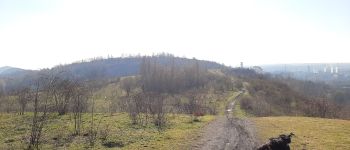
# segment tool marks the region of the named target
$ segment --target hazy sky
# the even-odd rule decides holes
[[[350,1],[346,0],[293,0],[287,1],[275,0],[271,1],[265,0],[256,1],[242,0],[230,0],[226,1],[216,0],[177,0],[173,1],[159,0],[112,0],[108,1],[102,0],[91,1],[86,0],[0,0],[0,66],[10,66],[34,69],[49,67],[62,63],[67,63],[91,57],[112,55],[117,56],[124,54],[149,54],[161,52],[168,52],[176,55],[216,61],[227,65],[236,66],[242,61],[246,64],[296,63],[309,62],[350,62]]]

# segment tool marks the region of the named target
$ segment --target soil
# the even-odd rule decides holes
[[[191,149],[198,150],[253,150],[257,149],[259,143],[257,142],[252,122],[247,119],[243,119],[235,118],[231,113],[234,107],[235,102],[240,96],[243,92],[236,97],[235,97],[227,107],[226,116],[220,116],[214,121],[208,124],[203,130],[203,132],[198,141],[194,144],[193,144]]]

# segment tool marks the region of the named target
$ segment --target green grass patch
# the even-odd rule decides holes
[[[268,138],[277,136],[284,133],[288,133],[292,132],[297,136],[292,139],[291,149],[304,149],[302,148],[317,150],[341,150],[350,149],[350,121],[346,120],[328,119],[315,118],[305,117],[263,117],[259,118],[253,118],[261,141],[267,142]]]
[[[129,124],[131,123],[127,113],[119,113],[111,116],[106,114],[96,114],[94,117],[94,122],[97,129],[97,139],[93,149],[177,149],[188,149],[190,145],[194,140],[197,134],[201,128],[214,119],[214,116],[206,116],[200,117],[200,122],[190,123],[190,117],[186,115],[168,115],[168,126],[160,132],[153,124],[143,127]],[[91,118],[90,114],[83,114],[83,125],[82,134],[79,136],[72,135],[74,128],[74,122],[72,114],[62,116],[50,115],[50,119],[44,129],[42,139],[41,149],[89,149],[93,148],[89,145],[87,134],[90,128]],[[32,114],[28,113],[23,116],[21,116],[14,114],[0,114],[0,149],[23,149],[27,147],[27,143],[29,139],[31,118]],[[112,146],[112,148],[108,148],[108,146]]]

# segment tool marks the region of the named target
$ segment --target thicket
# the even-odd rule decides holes
[[[243,97],[241,101],[241,106],[247,111],[257,116],[286,115],[293,115],[329,118],[346,118],[346,105],[343,106],[339,104],[330,97],[334,92],[331,87],[321,83],[316,83],[309,81],[303,81],[292,79],[287,79],[277,76],[265,75],[259,74],[255,75],[250,71],[243,71],[240,69],[232,72],[239,71],[234,74],[238,74],[249,84],[246,87],[249,94]],[[248,73],[249,78],[243,76]]]

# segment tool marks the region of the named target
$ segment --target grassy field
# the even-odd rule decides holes
[[[294,149],[303,149],[303,148],[315,150],[332,150],[336,149],[343,150],[350,150],[350,121],[345,120],[329,119],[314,118],[304,117],[262,117],[260,118],[251,118],[255,122],[258,133],[262,141],[267,141],[271,137],[275,137],[283,133],[288,133],[292,132],[297,135],[292,140],[291,148]]]
[[[103,114],[96,114],[94,123],[100,128],[97,131],[97,139],[93,149],[106,149],[103,143],[113,142],[121,145],[119,148],[115,147],[109,149],[186,149],[196,137],[196,132],[210,121],[214,119],[214,116],[205,116],[201,117],[199,122],[190,123],[190,118],[185,115],[171,115],[168,117],[169,121],[169,125],[161,132],[154,126],[150,125],[146,127],[131,125],[127,114],[123,113],[119,113],[112,116]],[[43,149],[89,149],[93,148],[89,144],[88,137],[83,135],[88,133],[91,118],[89,114],[83,114],[83,133],[79,136],[72,136],[74,124],[71,114],[62,116],[52,115],[48,124],[44,129],[43,140],[41,147]],[[31,116],[30,114],[22,116],[14,114],[0,114],[0,149],[21,149],[26,148],[29,135]],[[103,132],[107,134],[107,138],[103,141],[101,138]]]
[[[272,137],[276,137],[281,134],[288,134],[292,132],[297,135],[292,140],[291,149],[295,149],[297,150],[301,149],[324,150],[350,150],[350,121],[346,120],[328,119],[305,117],[255,117],[247,113],[242,109],[240,107],[239,101],[237,101],[235,106],[234,113],[236,117],[241,118],[247,118],[255,123],[257,134],[260,141],[264,142],[268,142],[268,139]]]

